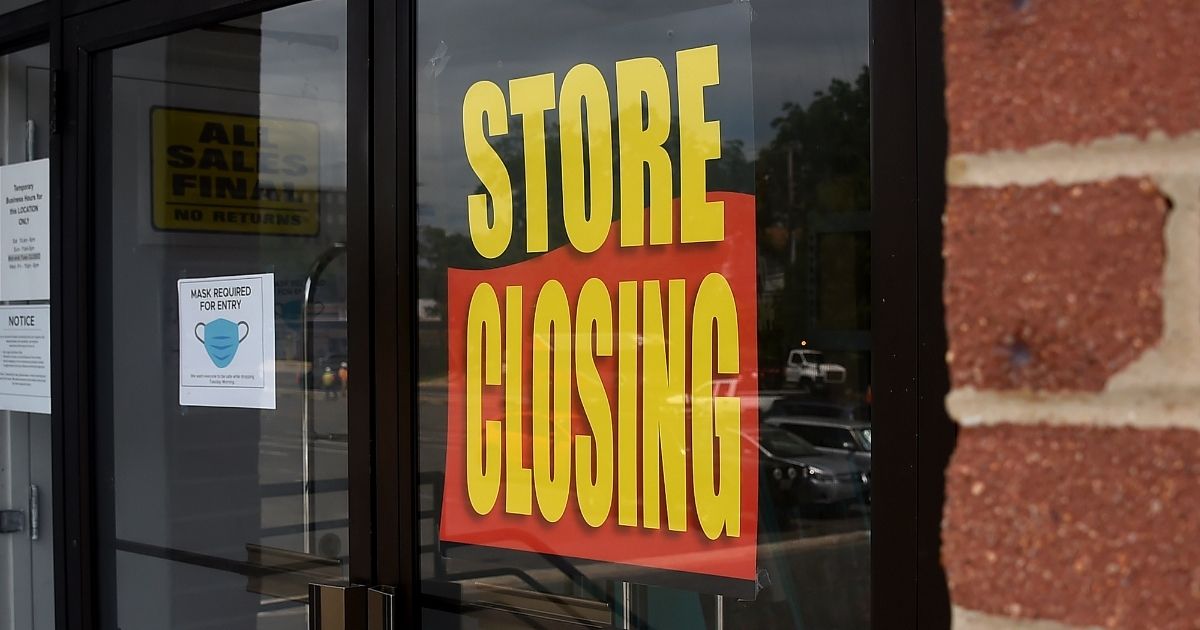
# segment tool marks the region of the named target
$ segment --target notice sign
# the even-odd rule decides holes
[[[274,303],[274,273],[178,280],[179,315],[180,405],[272,409],[276,408]]]
[[[50,305],[33,306],[0,306],[0,409],[15,411],[46,414],[51,413]]]
[[[43,159],[8,166],[0,167],[0,187],[3,191],[0,209],[0,301],[29,301],[49,299],[49,226],[50,220],[49,159]]]
[[[152,109],[153,166],[153,226],[159,230],[315,236],[319,229],[319,126],[312,122],[168,108]]]
[[[756,224],[751,169],[736,172],[725,157],[742,146],[728,141],[752,130],[747,7],[734,6],[696,17],[707,30],[689,35],[682,18],[646,25],[644,47],[630,52],[638,28],[584,44],[582,50],[623,50],[630,56],[582,60],[565,68],[522,65],[529,74],[475,80],[462,93],[463,149],[478,187],[460,203],[480,268],[448,271],[449,382],[446,477],[440,535],[443,541],[618,563],[629,570],[606,575],[639,581],[644,569],[702,574],[743,593],[756,577],[758,482]],[[522,146],[523,162],[503,159],[498,152]],[[563,58],[551,47],[546,63]],[[662,38],[670,25],[676,38]],[[524,173],[508,171],[522,162]]]

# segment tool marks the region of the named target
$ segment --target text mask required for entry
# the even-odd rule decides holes
[[[240,285],[231,287],[206,287],[192,288],[190,292],[192,299],[199,300],[198,304],[201,311],[236,310],[241,307],[242,298],[252,296],[252,287],[245,285]]]

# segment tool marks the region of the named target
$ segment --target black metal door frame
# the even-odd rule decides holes
[[[874,396],[877,402],[872,549],[873,628],[948,628],[949,609],[938,561],[937,526],[941,511],[942,471],[954,434],[941,403],[946,390],[941,302],[940,216],[944,193],[945,126],[941,92],[940,3],[935,0],[871,0],[871,11]],[[421,616],[417,517],[415,339],[415,0],[348,0],[348,156],[350,312],[350,354],[355,365],[370,365],[370,379],[362,379],[350,401],[351,579],[358,583],[396,586],[399,623],[417,628]],[[95,66],[107,49],[291,4],[296,0],[51,0],[0,19],[0,48],[11,49],[49,37],[56,89],[51,143],[52,183],[58,202],[52,217],[52,299],[58,315],[53,324],[53,396],[57,465],[56,595],[59,628],[92,630],[99,622],[93,425],[96,340],[90,325],[95,300],[92,262],[98,235],[92,161],[109,147],[103,107],[94,97],[107,79]]]
[[[376,434],[376,552],[383,560],[378,566],[377,583],[395,587],[397,628],[417,628],[419,620],[419,559],[420,530],[418,521],[416,384],[413,367],[416,362],[416,257],[415,92],[415,0],[374,0],[371,63],[371,183],[375,211],[373,263],[377,280],[373,313],[382,325],[376,326],[374,371]]]

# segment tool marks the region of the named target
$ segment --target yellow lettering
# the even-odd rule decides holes
[[[639,380],[638,369],[639,340],[638,323],[638,290],[637,281],[618,282],[618,394],[618,525],[637,527],[638,505],[637,473],[638,469],[637,454],[638,384]]]
[[[613,352],[613,321],[611,300],[607,289],[602,281],[592,277],[583,284],[578,300],[575,326],[577,390],[584,414],[594,438],[584,435],[575,436],[576,470],[576,484],[581,514],[589,526],[599,527],[606,521],[611,509],[613,489],[613,453],[612,414],[607,394],[593,358],[593,333],[595,337],[595,356],[611,356]],[[591,457],[594,442],[595,460]],[[593,478],[593,462],[596,467]]]
[[[706,166],[707,161],[721,158],[720,122],[704,120],[704,87],[717,85],[719,81],[718,50],[716,45],[677,51],[677,61],[680,138],[680,211],[681,241],[685,243],[720,241],[724,239],[724,207],[721,201],[707,201]]]
[[[570,312],[565,290],[559,281],[549,280],[541,288],[535,307],[533,335],[533,417],[532,421],[533,445],[533,472],[536,500],[542,516],[549,522],[557,522],[564,513],[571,484],[571,351]],[[553,432],[551,432],[551,415],[553,419]]]
[[[525,396],[523,381],[523,307],[522,286],[508,286],[506,290],[505,313],[506,328],[505,333],[505,453],[506,460],[505,475],[505,508],[508,513],[528,515],[532,514],[532,489],[531,470],[524,466],[524,414],[523,403]]]
[[[658,59],[646,57],[621,61],[616,64],[616,81],[620,151],[619,157],[621,200],[620,208],[621,228],[621,246],[643,246],[645,232],[646,184],[645,169],[649,171],[650,244],[669,244],[673,241],[672,164],[664,145],[670,133],[671,100],[666,70]],[[643,109],[642,95],[646,98],[647,108]],[[647,116],[643,128],[643,111]]]
[[[503,162],[486,137],[508,133],[508,116],[502,91],[496,84],[485,80],[471,85],[466,94],[463,107],[463,128],[466,153],[470,165],[492,198],[492,217],[489,222],[487,194],[468,194],[468,221],[472,242],[479,254],[487,258],[496,258],[505,251],[511,238],[513,217],[511,179]],[[486,115],[490,130],[485,133],[483,119]]]
[[[578,251],[588,253],[597,250],[605,241],[611,228],[613,209],[613,191],[611,114],[607,87],[599,69],[589,64],[579,64],[572,68],[564,78],[561,90],[560,119],[564,222],[568,239]],[[585,169],[583,150],[583,113],[586,108],[588,153]],[[585,188],[590,192],[590,203],[585,201]],[[585,170],[588,176],[585,184]]]
[[[712,372],[715,352],[717,374],[733,375],[739,374],[739,355],[737,307],[728,283],[720,274],[710,272],[700,284],[693,313],[692,339],[691,410],[693,479],[697,517],[706,536],[714,540],[725,530],[730,537],[740,537],[740,465],[741,415],[740,398],[735,396],[713,396]],[[718,443],[720,487],[715,487],[714,440]]]
[[[484,282],[475,287],[467,311],[465,380],[467,488],[472,511],[483,516],[496,510],[502,485],[505,512],[559,522],[573,502],[590,528],[604,527],[615,510],[617,525],[687,532],[692,510],[707,539],[741,536],[741,399],[714,388],[715,381],[740,375],[739,309],[727,277],[710,272],[696,288],[683,279],[649,279],[662,273],[613,269],[627,277],[614,288],[595,276],[582,283],[574,308],[561,279],[546,280],[526,306],[521,284],[506,287],[502,310],[496,287]],[[571,247],[585,255],[606,246],[616,216],[621,217],[620,247],[723,241],[725,234],[723,201],[710,201],[706,170],[722,153],[720,120],[706,120],[705,88],[720,85],[719,49],[714,45],[676,51],[674,78],[659,59],[644,57],[615,62],[615,93],[597,66],[581,62],[559,79],[552,72],[511,79],[505,89],[490,81],[475,82],[463,96],[463,135],[467,160],[480,183],[479,193],[467,195],[467,220],[471,241],[480,256],[494,260],[510,250],[515,223],[523,218],[527,253],[547,252],[550,246],[551,207],[546,117],[558,115],[562,177],[562,224]],[[514,191],[512,177],[493,141],[508,134],[510,116],[521,117],[524,191]],[[485,417],[485,403],[503,385],[503,417]],[[521,199],[525,217],[514,217],[514,197]],[[666,147],[679,134],[678,156]],[[575,436],[574,409],[582,413]],[[688,302],[689,289],[696,290],[694,306]],[[531,331],[524,329],[532,307]],[[614,157],[614,133],[621,153]]]
[[[466,444],[467,486],[469,501],[473,510],[480,515],[489,513],[495,505],[500,485],[500,420],[482,420],[482,385],[499,385],[501,372],[499,327],[500,323],[499,305],[494,289],[485,282],[476,287],[468,306],[466,373]]]
[[[669,530],[685,532],[687,505],[686,452],[684,406],[685,345],[684,280],[669,280],[667,329],[665,333],[661,293],[658,281],[645,281],[644,286],[643,343],[644,360],[643,424],[643,525],[649,528],[659,529],[659,473],[661,469]]]
[[[544,112],[555,107],[554,74],[548,73],[510,81],[511,106],[513,114],[522,116],[525,175],[525,197],[527,252],[546,252],[548,247],[547,238],[548,233],[547,168]]]

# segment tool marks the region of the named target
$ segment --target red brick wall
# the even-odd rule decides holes
[[[944,0],[946,100],[950,137],[944,239],[946,320],[951,387],[946,406],[961,427],[957,449],[948,468],[942,551],[958,628],[1045,627],[1200,628],[1200,3],[1195,0]]]

